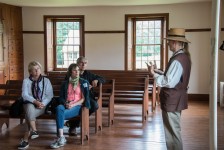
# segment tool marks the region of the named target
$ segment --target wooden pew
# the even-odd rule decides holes
[[[108,126],[110,126],[114,124],[114,101],[115,85],[115,79],[110,79],[112,80],[105,80],[107,81],[103,84],[102,91],[102,98],[103,102],[102,106],[104,106],[108,107]]]
[[[102,84],[100,84],[96,91],[99,95],[98,94],[97,100],[99,108],[96,110],[95,115],[95,133],[99,132],[97,131],[102,131]],[[54,91],[53,89],[54,95],[55,96],[59,96],[61,84],[60,85],[57,83],[62,83],[64,80],[64,78],[58,77],[60,78],[56,77],[52,77],[54,78],[49,78],[52,84]]]
[[[156,87],[153,78],[149,78],[148,76],[148,72],[138,71],[132,71],[112,70],[89,70],[94,73],[102,76],[107,79],[114,79],[116,80],[115,89],[115,103],[123,102],[124,103],[140,103],[144,105],[143,109],[142,109],[144,113],[143,114],[143,119],[141,120],[145,120],[146,116],[148,116],[144,114],[148,114],[148,102],[147,100],[147,105],[146,107],[145,103],[141,103],[142,98],[144,94],[143,95],[144,92],[138,94],[138,95],[133,91],[135,90],[139,90],[144,91],[144,89],[140,87],[137,87],[136,84],[145,84],[143,80],[145,79],[143,78],[148,78],[148,88],[147,86],[148,92],[152,97],[152,111],[156,110],[155,109],[156,101]],[[120,89],[124,92],[125,90],[129,90],[134,94],[129,93],[127,96],[127,93],[123,94],[123,95],[122,99],[121,96],[122,94],[117,92],[117,88],[118,84],[122,89]],[[132,86],[136,86],[136,89],[127,89],[130,88],[125,85],[127,84],[128,84]],[[52,72],[52,76],[58,76],[57,73],[58,72]],[[117,96],[119,93],[119,97],[120,101],[118,101],[118,97]],[[49,73],[49,76],[51,76],[51,73]],[[120,86],[120,85],[124,84],[124,86]],[[62,73],[63,72],[59,73],[62,74]],[[131,95],[132,97],[132,98],[130,97]],[[137,80],[140,79],[139,81]]]
[[[148,77],[144,77],[146,78],[138,78],[127,80],[121,82],[117,81],[119,79],[116,79],[115,90],[115,103],[132,104],[141,104],[142,106],[142,122],[146,121],[148,114],[148,87],[149,81]],[[133,81],[136,80],[135,82]]]
[[[131,77],[133,78],[144,77],[148,76],[148,71],[132,71],[116,70],[91,70],[91,72],[98,74],[105,77],[106,79],[108,78],[112,78],[116,79],[117,82],[116,83],[120,81],[118,79],[122,77]],[[148,91],[150,96],[151,94],[151,98],[152,104],[151,111],[154,112],[156,107],[156,103],[159,103],[159,87],[156,86],[156,83],[155,83],[153,78],[151,77],[149,77],[149,84]]]

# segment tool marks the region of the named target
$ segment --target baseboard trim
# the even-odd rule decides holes
[[[188,94],[188,99],[191,100],[196,100],[205,101],[209,101],[209,94]]]

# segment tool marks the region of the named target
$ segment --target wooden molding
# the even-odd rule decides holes
[[[23,34],[44,34],[44,31],[22,31]]]
[[[117,30],[111,31],[107,30],[109,31],[84,31],[84,34],[101,34],[116,33],[125,33],[125,30]],[[186,32],[210,32],[211,30],[211,28],[203,28],[199,29],[186,29]],[[44,34],[44,31],[23,31],[23,34]],[[221,28],[221,31],[224,31],[224,28]]]
[[[209,94],[188,94],[188,99],[191,100],[198,100],[205,101],[209,101]]]
[[[186,29],[186,32],[208,32],[212,30],[209,28],[204,28],[202,29]]]
[[[210,32],[211,30],[211,28],[203,28],[199,29],[186,29],[186,32]],[[221,31],[224,31],[224,28],[221,28]]]

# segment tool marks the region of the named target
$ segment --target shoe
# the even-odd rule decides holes
[[[27,149],[29,147],[29,143],[25,141],[22,139],[21,140],[21,141],[19,145],[18,144],[18,149],[22,149],[20,150]]]
[[[74,127],[70,127],[68,131],[69,136],[77,136],[76,128]]]
[[[63,136],[59,138],[53,142],[50,146],[53,150],[54,149],[64,146],[67,141],[64,136]]]
[[[39,136],[38,132],[36,131],[31,131],[31,137],[30,135],[31,139],[33,139],[40,137]]]

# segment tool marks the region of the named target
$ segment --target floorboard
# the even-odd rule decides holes
[[[66,145],[59,150],[63,150],[112,150],[166,150],[161,112],[158,105],[156,109],[156,112],[152,113],[150,111],[148,119],[143,125],[141,121],[141,105],[133,105],[115,104],[115,116],[114,125],[110,127],[107,127],[107,117],[106,119],[107,109],[103,107],[103,131],[96,134],[94,132],[94,119],[91,115],[90,122],[90,140],[89,144],[85,143],[82,147],[80,143],[79,137],[69,137],[67,134],[68,128],[64,127],[65,135],[68,141]],[[184,150],[209,150],[209,104],[205,101],[195,101],[191,100],[189,103],[189,109],[182,111],[182,138],[184,142]],[[56,135],[55,120],[37,120],[37,128],[39,129],[40,137],[29,141],[30,145],[29,149],[33,150],[46,149],[50,149],[49,145],[52,143]],[[19,125],[19,119],[10,119],[10,127],[8,130],[4,125],[2,133],[0,133],[0,150],[6,149],[9,150],[17,149],[18,143],[26,129],[25,124]],[[218,150],[224,150],[224,109],[218,108]]]

